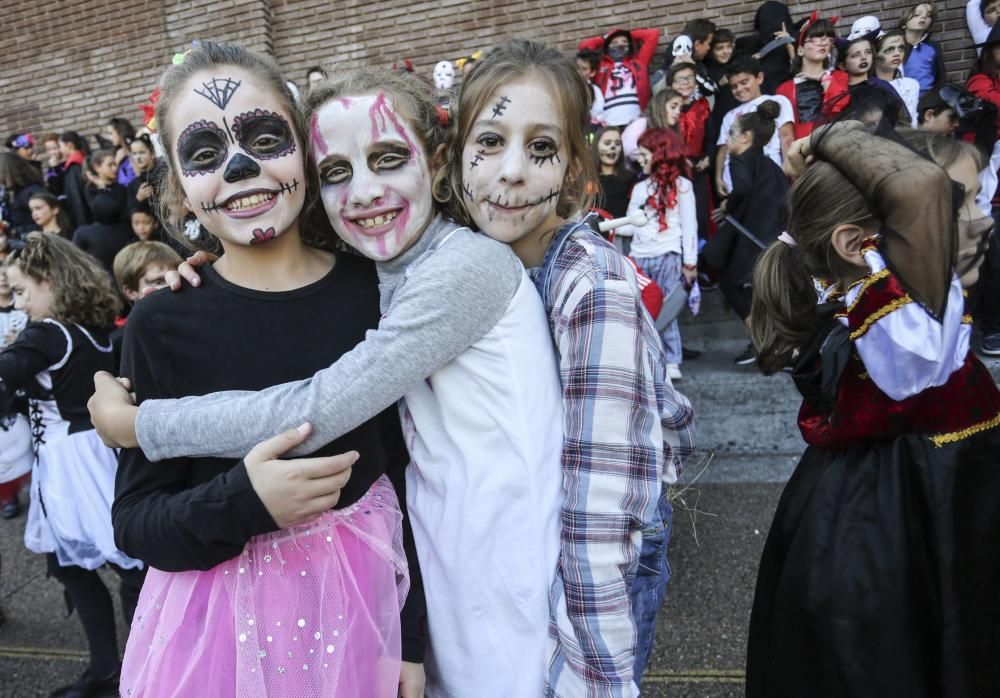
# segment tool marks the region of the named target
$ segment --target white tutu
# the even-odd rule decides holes
[[[40,553],[55,553],[60,565],[96,569],[108,561],[127,569],[142,567],[142,563],[127,556],[115,547],[111,516],[117,460],[115,452],[102,443],[94,429],[55,438],[40,445],[33,473],[30,494],[30,505],[25,532],[25,544],[28,549]]]
[[[23,415],[17,414],[13,423],[9,428],[5,429],[0,428],[0,484],[10,482],[26,474],[31,470],[34,460],[31,432],[27,418]]]

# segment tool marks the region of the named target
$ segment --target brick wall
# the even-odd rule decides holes
[[[18,130],[42,131],[76,129],[88,135],[100,130],[111,116],[125,116],[137,124],[141,116],[136,106],[145,100],[172,54],[196,38],[237,40],[253,48],[274,53],[290,79],[304,83],[304,71],[313,64],[363,63],[387,66],[408,57],[428,77],[437,60],[458,58],[509,36],[535,37],[572,53],[579,38],[600,33],[614,26],[656,27],[672,38],[687,19],[704,16],[741,34],[749,32],[758,0],[592,0],[585,2],[558,0],[499,2],[495,0],[375,1],[289,0],[93,0],[0,0],[6,44],[0,59],[0,138]],[[953,79],[964,78],[973,56],[964,23],[964,4],[959,0],[940,2],[936,38],[942,42]],[[887,26],[895,23],[908,3],[901,0],[870,1],[824,0],[818,4],[788,3],[796,19],[818,7],[824,16],[840,13],[842,28],[863,14],[877,14]]]

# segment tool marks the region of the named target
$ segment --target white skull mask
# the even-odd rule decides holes
[[[847,38],[849,42],[863,36],[880,31],[880,22],[878,18],[874,16],[864,16],[855,21],[852,26],[851,31]]]
[[[672,56],[677,57],[683,55],[687,55],[689,56],[693,54],[693,45],[690,37],[682,34],[675,38],[672,44]]]
[[[433,81],[436,88],[440,90],[446,90],[451,88],[454,84],[455,70],[453,64],[449,61],[440,61],[435,66],[433,70]]]

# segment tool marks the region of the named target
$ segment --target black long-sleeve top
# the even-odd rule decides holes
[[[203,267],[203,286],[176,292],[159,292],[135,304],[126,327],[121,372],[132,380],[138,399],[177,397],[231,389],[255,390],[308,377],[335,362],[377,326],[380,317],[377,277],[372,263],[351,255],[339,254],[331,272],[313,284],[288,292],[261,292],[237,286],[221,278],[211,267]],[[116,543],[124,552],[164,571],[207,570],[238,555],[251,537],[278,529],[253,488],[243,463],[219,458],[180,458],[151,464],[139,449],[128,449],[121,453],[112,512]],[[360,454],[337,505],[339,509],[358,501],[384,472],[394,484],[404,513],[404,545],[411,576],[411,588],[402,615],[404,660],[421,662],[425,635],[425,608],[421,578],[405,508],[403,469],[408,461],[395,406],[312,454],[329,455],[355,450]]]

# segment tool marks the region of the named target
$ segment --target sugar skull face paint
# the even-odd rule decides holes
[[[241,69],[226,67],[200,71],[192,76],[167,116],[176,140],[171,144],[186,202],[203,226],[223,241],[243,245],[263,244],[279,236],[298,219],[305,197],[305,173],[301,147],[292,125],[293,118],[281,100],[267,84]]]
[[[315,150],[324,207],[334,229],[343,239],[367,257],[380,261],[392,259],[409,249],[420,236],[434,215],[431,189],[432,175],[423,145],[403,114],[396,109],[390,96],[381,94],[335,99],[322,106],[311,118],[310,135]]]
[[[568,166],[568,149],[563,131],[561,114],[552,92],[540,78],[523,78],[500,86],[477,116],[462,149],[462,195],[464,204],[476,225],[492,238],[508,243],[555,225],[558,220],[556,211]]]

